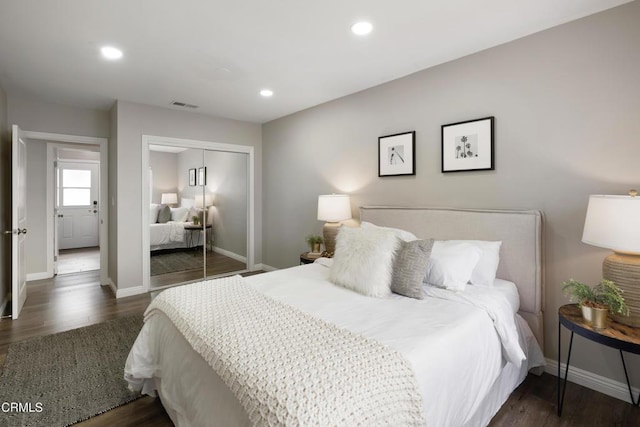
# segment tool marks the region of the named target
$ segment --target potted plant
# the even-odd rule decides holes
[[[192,216],[192,220],[194,225],[199,225],[199,217],[197,215],[193,215],[195,216]]]
[[[320,253],[321,251],[321,246],[320,246],[324,241],[323,237],[318,235],[310,235],[306,237],[306,241],[309,245],[311,250],[309,251],[315,253]]]
[[[622,290],[615,285],[612,281],[606,280],[602,280],[598,285],[591,287],[573,279],[562,284],[564,293],[569,296],[572,302],[577,302],[581,308],[583,317],[588,325],[592,325],[595,329],[603,329],[607,327],[607,315],[609,311],[614,314],[627,316],[629,311],[622,295]]]

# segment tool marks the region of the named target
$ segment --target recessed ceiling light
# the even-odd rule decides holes
[[[269,89],[263,89],[260,91],[260,95],[264,97],[271,97],[273,95],[273,91]]]
[[[123,52],[120,50],[114,47],[110,46],[105,46],[101,48],[101,52],[102,54],[106,59],[113,60],[121,58],[123,56]]]
[[[357,35],[364,35],[369,34],[372,30],[373,27],[371,23],[364,21],[356,23],[351,27],[352,32]]]

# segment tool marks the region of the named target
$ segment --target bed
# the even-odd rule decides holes
[[[383,226],[406,230],[421,238],[502,241],[496,284],[491,290],[470,287],[461,294],[426,286],[424,299],[418,300],[394,294],[386,298],[371,298],[332,284],[328,279],[332,260],[322,259],[313,264],[247,277],[243,282],[251,292],[277,306],[291,307],[313,321],[317,319],[400,354],[413,372],[423,417],[429,425],[486,425],[530,370],[543,364],[542,285],[542,214],[537,211],[506,211],[381,207],[362,207],[361,220]],[[131,387],[152,395],[159,394],[167,412],[177,426],[210,425],[251,425],[256,423],[256,412],[239,383],[229,383],[227,369],[212,369],[213,364],[201,345],[201,338],[194,339],[186,334],[180,316],[172,317],[157,310],[147,314],[145,324],[129,355],[124,374]],[[506,318],[516,334],[516,347],[524,353],[525,361],[512,360],[507,349],[508,341],[500,331],[498,320]],[[224,282],[204,282],[183,287],[205,293],[192,300],[205,301],[219,288],[239,289],[235,284]],[[278,365],[279,358],[275,355],[269,361],[256,363],[254,371],[259,374],[264,365]],[[198,317],[224,310],[221,305],[216,310],[200,305]],[[319,370],[318,378],[330,374],[333,364],[327,367]],[[239,357],[251,351],[238,351]]]
[[[202,210],[192,208],[189,204],[184,205],[190,201],[183,198],[183,206],[170,208],[171,218],[169,221],[161,223],[156,222],[158,218],[158,211],[162,205],[150,204],[150,226],[149,233],[150,251],[158,251],[172,249],[180,249],[187,248],[190,241],[199,242],[212,242],[212,234],[209,229],[205,238],[204,230],[199,231],[185,228],[193,226],[193,222],[189,216],[196,214],[202,217]],[[191,235],[186,234],[191,233]]]

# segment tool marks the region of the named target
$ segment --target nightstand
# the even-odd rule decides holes
[[[640,406],[640,395],[637,401],[634,399],[629,379],[623,354],[624,351],[636,354],[640,354],[640,328],[636,328],[613,321],[610,317],[608,327],[604,329],[595,329],[586,324],[582,316],[580,308],[574,304],[570,304],[559,307],[558,314],[558,383],[557,387],[558,391],[558,416],[561,416],[566,387],[567,377],[571,354],[574,332],[594,342],[608,346],[619,350],[624,371],[632,403],[636,406]],[[567,358],[564,381],[561,395],[561,378],[560,374],[561,370],[560,362],[561,354],[561,326],[565,326],[571,333]]]
[[[309,257],[309,252],[305,252],[301,254],[300,255],[300,265],[308,264],[312,263],[317,259],[320,257]]]
[[[187,248],[197,248],[200,244],[200,231],[202,231],[205,227],[207,231],[207,243],[211,242],[210,241],[210,237],[211,233],[209,230],[213,227],[210,223],[205,226],[201,225],[197,225],[190,223],[184,224],[184,230],[188,232],[186,235],[186,242]],[[196,237],[196,239],[193,238]]]

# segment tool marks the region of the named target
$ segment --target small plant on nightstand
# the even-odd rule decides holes
[[[599,329],[607,327],[607,312],[626,316],[630,313],[622,295],[622,290],[615,285],[612,281],[606,280],[602,280],[598,285],[591,287],[574,279],[570,279],[562,284],[563,292],[568,296],[572,302],[577,302],[582,310],[583,317],[587,323]]]
[[[193,224],[195,225],[199,225],[199,217],[196,215],[195,214],[192,218]]]
[[[306,237],[306,242],[309,244],[310,248],[310,252],[315,253],[320,253],[321,249],[321,245],[324,241],[323,237],[318,235],[310,235]]]

